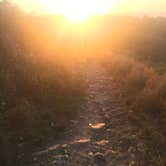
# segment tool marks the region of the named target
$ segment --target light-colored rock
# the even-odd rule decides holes
[[[89,126],[93,129],[100,129],[102,128],[107,124],[103,123],[97,123],[95,124],[89,123]]]
[[[48,151],[52,151],[57,150],[58,147],[59,149],[60,145],[61,144],[58,144],[54,145],[48,148]]]
[[[90,138],[84,138],[80,139],[73,141],[73,144],[82,143],[86,143],[90,142]]]
[[[109,141],[107,140],[99,140],[101,141],[97,141],[96,144],[99,145],[103,146],[109,143]]]
[[[99,152],[98,152],[94,154],[94,157],[97,158],[104,158],[104,154],[103,154]]]
[[[66,144],[61,145],[62,148],[67,148],[69,146]]]
[[[93,152],[89,152],[88,154],[89,156],[93,156],[94,155]]]
[[[133,162],[132,160],[129,165],[130,166],[134,166],[135,164],[134,160]]]

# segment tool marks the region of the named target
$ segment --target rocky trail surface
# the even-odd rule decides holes
[[[85,79],[87,80],[89,87],[87,102],[83,105],[79,115],[78,119],[71,121],[71,129],[65,133],[64,139],[58,141],[54,144],[44,148],[40,151],[33,154],[33,162],[29,165],[36,166],[102,166],[133,166],[146,165],[145,160],[145,148],[143,143],[139,139],[137,135],[137,129],[130,124],[128,118],[128,114],[127,110],[122,102],[116,92],[116,88],[112,82],[111,78],[107,76],[105,72],[101,66],[95,63],[85,67]]]

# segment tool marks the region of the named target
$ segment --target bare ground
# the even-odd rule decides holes
[[[70,129],[66,132],[61,140],[55,142],[55,144],[50,145],[32,154],[33,161],[26,164],[28,165],[35,166],[50,166],[54,165],[59,166],[140,166],[149,165],[147,156],[146,151],[146,147],[137,135],[139,134],[137,128],[130,124],[129,119],[129,113],[119,96],[116,92],[116,87],[110,77],[108,77],[102,67],[96,63],[82,67],[84,68],[85,78],[89,86],[88,96],[85,105],[83,105],[79,116],[77,120],[72,120],[70,124]]]

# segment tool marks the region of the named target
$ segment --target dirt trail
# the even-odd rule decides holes
[[[36,166],[50,166],[52,165],[63,166],[125,166],[144,165],[144,146],[137,137],[137,131],[129,122],[128,118],[128,114],[123,104],[115,93],[116,89],[111,80],[105,73],[102,67],[95,63],[86,66],[85,80],[86,78],[89,86],[89,93],[86,104],[83,107],[78,119],[74,121],[71,121],[72,126],[70,131],[64,134],[66,139],[60,141],[53,145],[34,154],[33,155],[34,163],[31,165]]]

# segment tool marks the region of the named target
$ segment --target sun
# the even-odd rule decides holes
[[[84,22],[90,18],[92,16],[99,13],[99,9],[96,6],[96,2],[95,4],[94,0],[83,0],[85,1],[79,0],[69,0],[67,3],[67,0],[62,9],[63,16],[64,15],[69,21],[76,22]]]
[[[70,21],[80,22],[84,22],[90,18],[91,16],[103,14],[107,12],[108,12],[108,8],[112,5],[113,1],[109,0],[68,0],[68,1],[66,0],[64,5],[62,9],[62,12],[66,18]]]
[[[108,12],[108,11],[113,4],[114,0],[60,0],[62,1],[54,0],[38,0],[43,6],[44,11],[50,13],[60,14],[64,15],[67,19],[68,20],[74,22],[84,22],[90,18],[91,16],[103,14]]]
[[[72,7],[70,11],[70,9],[66,10],[64,10],[63,14],[67,19],[68,21],[75,22],[81,22],[79,23],[84,22],[89,19],[92,15],[92,13],[90,13],[86,11],[87,12],[80,10],[82,9],[78,10],[80,9],[73,9],[72,11]]]
[[[78,13],[72,12],[65,12],[64,15],[67,19],[68,20],[72,22],[83,22],[87,20],[89,20],[87,19],[91,16],[85,13],[77,12]]]

